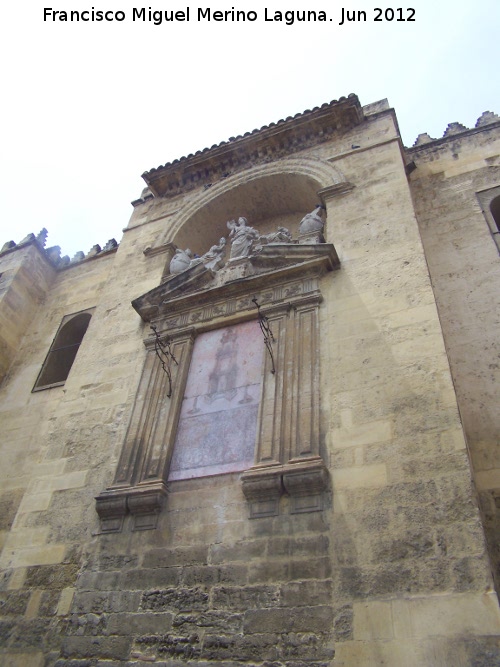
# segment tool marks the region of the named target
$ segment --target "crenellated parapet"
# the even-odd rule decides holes
[[[53,246],[46,248],[46,241],[48,233],[44,227],[37,235],[30,233],[26,235],[18,244],[11,240],[4,243],[0,250],[0,258],[5,255],[21,248],[31,245],[35,246],[49,262],[53,268],[62,269],[89,259],[104,255],[117,250],[119,244],[113,237],[102,247],[96,243],[87,253],[80,251],[76,252],[72,258],[67,255],[61,257],[61,250],[60,246]]]
[[[447,139],[452,136],[473,132],[493,125],[500,124],[500,116],[493,112],[485,110],[477,120],[474,128],[470,128],[458,122],[451,122],[446,128],[441,138],[433,138],[426,132],[419,134],[412,147],[413,148]]]

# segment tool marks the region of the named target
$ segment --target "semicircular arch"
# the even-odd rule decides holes
[[[227,221],[241,216],[245,217],[250,225],[258,228],[262,234],[275,229],[279,225],[289,228],[293,235],[297,232],[299,223],[305,213],[310,212],[319,201],[317,193],[320,189],[345,182],[343,174],[334,166],[316,158],[290,158],[282,161],[256,166],[222,180],[192,199],[179,213],[170,234],[170,240],[181,248],[189,247],[195,252],[201,254],[221,237],[227,235]]]

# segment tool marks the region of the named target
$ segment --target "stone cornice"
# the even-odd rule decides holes
[[[219,317],[229,317],[239,312],[254,310],[255,306],[247,294],[260,295],[259,299],[263,306],[270,302],[287,301],[292,297],[303,297],[308,291],[313,289],[311,279],[319,277],[326,272],[338,269],[340,264],[334,246],[326,243],[309,245],[272,245],[265,247],[260,254],[250,256],[243,263],[254,266],[250,275],[218,284],[214,278],[216,274],[202,264],[198,264],[132,301],[132,305],[144,321],[162,320],[170,330],[190,326]]]
[[[244,135],[180,159],[144,173],[143,177],[154,196],[171,197],[201,186],[209,187],[213,183],[228,175],[259,163],[265,163],[318,144],[327,141],[333,134],[345,131],[361,123],[364,118],[362,108],[356,95],[349,96],[295,116]]]

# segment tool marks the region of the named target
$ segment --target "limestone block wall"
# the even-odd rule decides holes
[[[333,488],[332,567],[337,620],[342,631],[337,637],[335,665],[395,664],[416,665],[472,664],[477,646],[464,638],[470,634],[484,634],[485,646],[498,641],[498,614],[478,511],[471,482],[469,462],[435,302],[398,142],[389,142],[341,158],[335,163],[355,187],[350,193],[328,200],[328,238],[333,238],[343,267],[331,280],[323,308],[328,338],[322,341],[328,364],[322,385],[328,388],[325,441],[329,457]],[[485,624],[474,631],[468,607],[479,605]],[[438,601],[441,612],[428,627],[428,612]],[[453,628],[444,618],[453,613]]]
[[[59,271],[41,306],[35,312],[1,389],[0,410],[2,467],[0,473],[1,502],[6,511],[2,518],[5,524],[0,562],[2,578],[1,644],[5,660],[17,665],[42,664],[53,648],[58,655],[60,642],[57,620],[69,611],[77,575],[82,563],[82,550],[95,528],[95,511],[93,497],[112,473],[114,459],[126,426],[123,420],[133,395],[135,373],[140,373],[142,346],[140,327],[136,317],[130,317],[130,302],[137,288],[149,287],[151,279],[142,269],[134,271],[126,241],[121,249],[123,258],[113,253]],[[95,307],[89,328],[64,386],[31,393],[36,377],[64,315]],[[118,279],[114,266],[122,267]],[[160,269],[152,281],[159,281]],[[139,262],[145,258],[137,253]]]
[[[330,475],[322,511],[292,514],[289,496],[282,494],[277,515],[250,519],[239,473],[170,482],[167,501],[154,530],[134,531],[128,516],[120,533],[101,534],[94,498],[111,484],[126,434],[146,354],[143,342],[150,330],[129,303],[160,284],[172,239],[192,243],[179,221],[191,219],[185,212],[190,206],[203,239],[217,241],[226,220],[210,231],[210,215],[196,217],[196,201],[204,201],[202,188],[169,198],[145,198],[137,204],[118,251],[59,271],[23,340],[0,392],[0,407],[3,501],[14,503],[0,558],[0,660],[12,667],[119,665],[297,667],[326,667],[494,665],[499,650],[500,618],[453,384],[393,113],[379,104],[363,123],[282,163],[263,166],[262,177],[284,205],[299,186],[306,200],[321,189],[327,210],[326,239],[335,245],[342,266],[321,278],[319,316],[321,410],[319,449]],[[94,307],[92,320],[65,386],[31,394],[31,388],[63,315]],[[245,172],[224,181],[203,214],[244,201]],[[304,201],[298,197],[288,210],[261,216],[266,230],[299,214]],[[352,187],[341,191],[329,188],[328,175],[340,173]]]
[[[461,132],[411,149],[409,155],[417,167],[411,176],[411,186],[415,207],[438,308],[446,346],[478,491],[497,583],[500,579],[500,520],[498,507],[500,491],[500,450],[499,446],[500,416],[498,408],[499,362],[498,330],[500,310],[500,256],[478,196],[500,185],[500,124],[498,122]]]

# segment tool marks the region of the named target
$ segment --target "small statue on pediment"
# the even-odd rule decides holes
[[[205,254],[201,256],[200,261],[205,264],[206,267],[214,271],[216,271],[221,268],[224,264],[224,260],[226,249],[226,241],[225,237],[221,237],[218,245],[213,245]],[[193,260],[197,262],[199,260]]]
[[[310,213],[306,214],[301,221],[299,226],[299,230],[300,234],[307,234],[315,232],[323,232],[324,222],[321,216],[321,213],[323,209],[322,205],[317,205],[314,210]]]
[[[292,236],[288,229],[279,225],[277,231],[269,233],[265,235],[260,235],[259,241],[261,244],[284,243],[292,243],[293,241]]]
[[[175,253],[170,262],[169,270],[172,275],[176,275],[180,273],[189,268],[190,264],[193,259],[193,255],[192,251],[188,248],[184,250],[178,248]]]
[[[242,257],[248,257],[250,254],[254,243],[259,237],[259,232],[252,227],[248,226],[246,218],[240,217],[237,222],[233,220],[227,222],[227,226],[230,231],[229,237],[232,241],[230,256],[231,259]]]
[[[216,271],[224,266],[224,260],[226,249],[226,239],[222,237],[218,244],[214,245],[205,253],[201,256],[193,255],[192,251],[188,248],[184,250],[177,248],[169,266],[170,274],[175,275],[179,274],[188,269],[199,264],[203,264],[209,269]]]

